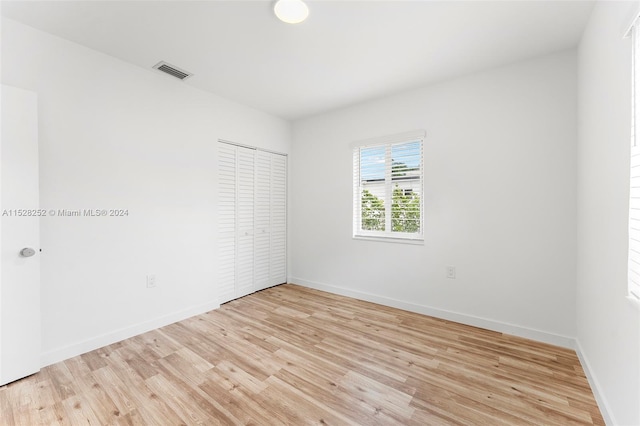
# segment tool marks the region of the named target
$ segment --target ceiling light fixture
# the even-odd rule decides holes
[[[306,4],[301,0],[278,0],[274,7],[274,13],[280,20],[286,23],[295,24],[302,22],[309,16],[309,10]]]

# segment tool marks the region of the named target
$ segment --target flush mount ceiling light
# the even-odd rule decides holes
[[[280,20],[286,23],[295,24],[302,22],[308,17],[309,13],[307,5],[301,0],[278,0],[274,7],[274,13]]]

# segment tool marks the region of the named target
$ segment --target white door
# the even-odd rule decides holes
[[[220,291],[219,302],[224,303],[235,299],[236,265],[236,194],[237,182],[236,175],[237,169],[236,165],[237,161],[236,147],[225,143],[219,143],[218,154],[218,255]]]
[[[218,152],[218,176],[219,216],[218,251],[220,287],[220,304],[274,285],[285,283],[287,279],[287,246],[287,156],[233,145],[220,141]]]
[[[40,305],[39,197],[37,110],[37,98],[35,93],[24,90],[2,85],[0,90],[1,104],[0,185],[0,243],[1,251],[0,274],[0,385],[14,381],[39,371],[40,367],[41,342]],[[33,248],[34,254],[27,253],[21,254],[24,248]]]
[[[219,303],[224,303],[251,293],[255,291],[254,280],[254,211],[255,199],[254,182],[255,150],[219,142],[218,155],[218,194],[219,198],[218,251],[220,287]]]
[[[255,291],[261,290],[270,286],[270,271],[271,267],[270,263],[271,243],[271,158],[272,154],[262,151],[256,151],[255,156],[255,206],[254,210],[255,214],[254,263]]]
[[[237,255],[236,262],[236,298],[244,296],[254,291],[254,196],[254,158],[255,150],[241,147],[237,147],[237,203],[236,210],[237,224],[236,251]]]
[[[287,156],[272,154],[271,157],[271,175],[270,206],[271,237],[270,264],[270,280],[269,285],[273,286],[287,282]]]

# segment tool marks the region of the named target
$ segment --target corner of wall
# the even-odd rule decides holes
[[[608,403],[604,393],[596,377],[593,373],[589,362],[578,339],[575,339],[575,350],[586,376],[601,414],[607,425],[613,425],[617,424],[614,419],[612,411]]]

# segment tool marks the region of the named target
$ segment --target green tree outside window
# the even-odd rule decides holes
[[[420,232],[420,197],[418,193],[405,191],[396,184],[392,195],[391,216],[391,221],[392,231],[397,232],[415,233]],[[361,198],[362,208],[361,214],[362,220],[362,229],[372,231],[385,231],[385,210],[384,201],[372,194],[369,190],[363,189]]]

